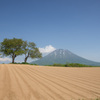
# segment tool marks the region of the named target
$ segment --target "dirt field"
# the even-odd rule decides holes
[[[100,98],[100,68],[76,68],[58,67],[51,67],[41,66],[25,65],[7,64],[0,64],[0,100],[80,100],[95,100],[98,98]]]

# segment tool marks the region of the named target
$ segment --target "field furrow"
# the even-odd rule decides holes
[[[99,67],[87,68],[77,68],[61,67],[57,67],[39,66],[28,65],[6,64],[0,64],[0,100],[80,100],[96,100],[98,97],[98,100],[100,99],[100,69]]]

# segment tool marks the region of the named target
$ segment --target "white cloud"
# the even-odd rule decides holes
[[[51,45],[49,45],[43,48],[39,48],[39,51],[44,54],[50,53],[51,52],[57,49],[55,48]]]
[[[6,57],[7,58],[0,58],[0,61],[4,62],[7,61],[11,61],[11,59]]]

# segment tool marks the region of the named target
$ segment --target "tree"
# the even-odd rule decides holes
[[[23,48],[22,50],[23,44],[23,40],[21,39],[12,38],[14,39],[7,39],[7,38],[2,41],[4,42],[1,42],[1,49],[0,50],[3,54],[3,55],[7,56],[11,56],[12,58],[12,63],[14,63],[15,58],[19,55],[23,54]]]
[[[1,42],[0,44],[0,58],[1,56]]]
[[[40,53],[38,48],[37,48],[35,43],[33,42],[29,42],[29,43],[26,41],[24,41],[23,45],[23,49],[25,56],[24,62],[26,63],[28,58],[34,58],[32,59],[37,58],[41,58],[42,56],[42,54]]]

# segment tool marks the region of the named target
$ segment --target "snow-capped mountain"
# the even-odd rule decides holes
[[[96,66],[100,65],[100,63],[98,62],[91,61],[81,57],[69,51],[69,50],[58,49],[52,52],[46,56],[36,61],[31,62],[32,64],[45,65],[51,65],[55,63],[63,64],[70,63],[79,63],[88,65],[92,65]]]

